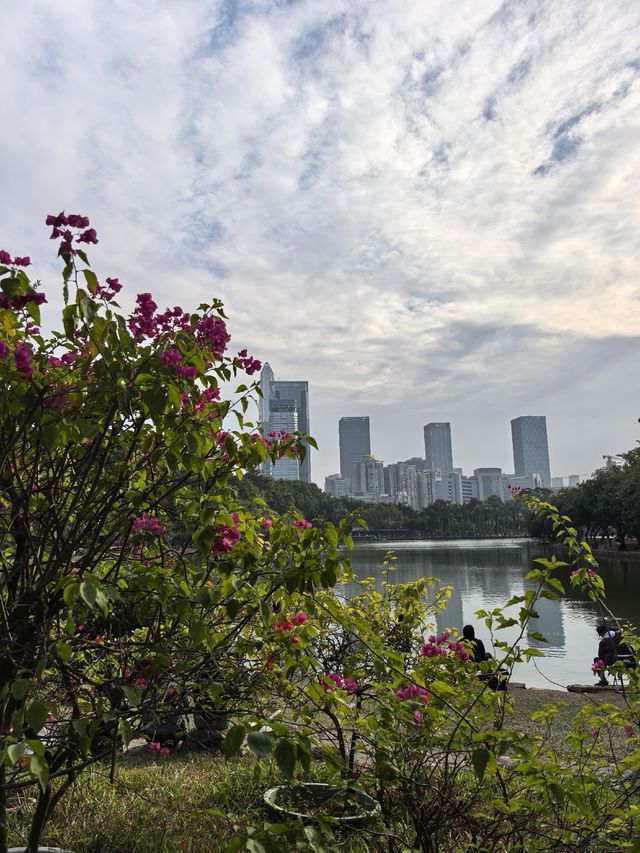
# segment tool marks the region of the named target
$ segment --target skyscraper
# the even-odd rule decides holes
[[[309,394],[307,381],[287,381],[275,380],[273,372],[269,364],[265,363],[261,372],[260,385],[262,396],[259,402],[259,416],[263,433],[285,429],[288,433],[297,430],[303,433],[309,433]],[[294,460],[280,460],[274,465],[268,461],[264,467],[264,471],[267,475],[285,479],[299,479],[307,482],[311,482],[310,467],[310,448],[305,444],[306,452],[305,458],[299,464]],[[280,465],[280,462],[291,462],[295,465]]]
[[[362,458],[371,454],[370,441],[370,428],[369,417],[344,417],[339,420],[340,471],[343,478],[352,478],[352,469],[353,463],[361,462]]]
[[[514,462],[514,472],[516,477],[522,477],[536,473],[541,476],[543,488],[551,488],[551,481],[546,422],[546,416],[521,416],[511,421],[512,438]]]
[[[425,454],[425,467],[429,470],[438,470],[444,478],[453,472],[453,465],[450,422],[430,423],[424,426]]]

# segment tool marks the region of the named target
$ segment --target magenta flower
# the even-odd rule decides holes
[[[14,360],[17,371],[25,378],[31,378],[33,372],[30,363],[31,354],[28,346],[24,344],[17,344],[13,351]]]
[[[291,625],[300,626],[305,622],[307,618],[307,614],[303,611],[299,611],[295,614],[291,614],[291,613],[287,615],[288,620],[293,624]]]
[[[140,531],[140,530],[148,532],[155,536],[163,536],[166,532],[166,527],[158,521],[158,519],[143,512],[140,516],[133,521],[132,526],[133,531]]]
[[[15,256],[13,262],[13,264],[17,266],[21,266],[25,267],[30,265],[30,256],[20,257]]]
[[[602,668],[604,668],[605,664],[604,660],[598,659],[591,664],[591,672],[595,675],[599,673]]]
[[[632,724],[628,723],[623,726],[624,735],[626,738],[630,738],[634,736],[634,728]]]
[[[338,688],[343,689],[348,693],[355,693],[358,688],[356,681],[352,679],[343,677],[332,671],[330,671],[319,677],[320,682],[322,689],[326,692]]]
[[[148,685],[146,680],[144,678],[138,677],[134,679],[134,684],[139,687],[143,689],[147,688]]]
[[[167,367],[170,365],[176,365],[180,364],[181,359],[179,351],[175,347],[171,347],[158,354],[160,355],[158,357],[163,367]]]
[[[422,724],[422,718],[423,720],[422,712],[416,709],[415,709],[412,714],[413,722],[414,725],[418,726]]]
[[[48,215],[46,218],[46,224],[59,228],[65,226],[69,224],[68,219],[65,215],[63,210],[61,213],[56,216],[52,215]]]
[[[295,526],[301,529],[311,528],[313,524],[305,519],[294,519],[292,523]]]
[[[90,224],[88,217],[74,214],[68,215],[66,224],[74,228],[87,228]],[[48,222],[45,224],[54,224],[54,223],[46,221]]]
[[[97,234],[94,228],[89,228],[80,235],[77,239],[78,242],[85,243],[97,244],[98,242]]]
[[[264,529],[269,529],[272,525],[272,520],[266,517],[261,520],[260,527]],[[0,349],[0,353],[1,355],[1,351]]]
[[[0,250],[0,263],[8,265],[12,263],[11,255],[7,252],[4,250]]]
[[[106,282],[110,289],[115,293],[119,292],[122,288],[122,286],[117,278],[107,277]]]
[[[590,733],[593,737],[597,737],[599,734],[600,729],[595,727],[590,729]]]
[[[4,341],[0,340],[0,358],[4,358],[8,357],[9,349]]]

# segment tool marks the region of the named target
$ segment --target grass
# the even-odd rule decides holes
[[[259,764],[247,756],[227,762],[219,755],[177,752],[162,760],[146,750],[136,755],[123,757],[119,762],[114,785],[109,780],[109,768],[100,764],[86,772],[58,808],[46,829],[45,843],[83,853],[216,853],[224,851],[230,838],[249,824],[260,828],[272,818],[262,801],[263,791],[283,781],[273,763],[266,761]],[[513,690],[514,710],[507,724],[544,736],[561,748],[572,721],[582,708],[605,702],[622,705],[622,698],[613,694],[588,696],[543,690]],[[29,799],[24,797],[12,803],[8,823],[10,843],[23,844],[31,806]],[[357,852],[389,850],[386,844],[367,833],[366,845],[362,835],[343,836],[332,849]],[[531,715],[548,702],[563,703],[550,728],[531,722]],[[617,754],[624,751],[624,738],[620,726],[605,743]],[[314,777],[314,781],[330,781],[321,767]]]

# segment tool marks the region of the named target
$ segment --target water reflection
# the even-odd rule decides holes
[[[396,557],[395,568],[388,576],[391,582],[402,582],[432,575],[453,589],[446,607],[437,617],[435,626],[439,630],[452,627],[459,629],[468,622],[476,624],[478,634],[489,648],[491,643],[484,626],[479,625],[474,613],[479,609],[490,609],[503,604],[510,596],[522,594],[525,586],[524,576],[542,551],[536,543],[524,540],[485,540],[481,542],[462,540],[443,542],[412,542],[392,543]],[[560,577],[568,593],[561,601],[539,600],[537,606],[538,618],[530,622],[530,630],[545,635],[546,644],[528,635],[526,642],[544,651],[545,657],[517,667],[515,677],[532,686],[549,686],[579,682],[588,684],[591,679],[590,665],[597,648],[596,625],[600,619],[596,606],[571,589],[567,582],[568,572]],[[601,570],[607,591],[607,604],[620,620],[638,623],[640,615],[640,565],[602,561]],[[383,542],[356,546],[352,555],[353,566],[360,576],[373,575],[378,586],[385,577],[380,568],[389,546]],[[515,630],[502,632],[498,639],[515,639]]]

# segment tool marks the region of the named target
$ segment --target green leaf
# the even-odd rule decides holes
[[[37,734],[43,726],[46,720],[48,712],[46,707],[41,701],[34,701],[28,708],[25,715],[26,722]]]
[[[257,759],[265,756],[274,750],[274,741],[270,734],[262,732],[254,731],[247,734],[247,744],[251,752]]]
[[[118,733],[122,740],[125,746],[128,745],[132,738],[132,732],[130,723],[125,719],[120,719],[118,722]]]
[[[246,850],[250,853],[266,853],[266,850],[263,844],[258,841],[254,839],[249,838],[246,842]]]
[[[143,391],[141,397],[143,403],[149,416],[154,419],[163,413],[167,403],[168,393],[163,384],[159,381],[154,381],[151,386]]]
[[[477,777],[480,782],[482,782],[488,762],[490,758],[490,751],[484,748],[478,748],[472,752],[472,763]]]
[[[83,269],[82,272],[84,276],[90,293],[95,296],[96,291],[98,283],[97,277],[93,271],[89,269]]]
[[[25,752],[26,747],[24,743],[15,743],[8,747],[7,752],[11,764],[17,763],[23,756]]]
[[[274,753],[275,760],[280,770],[287,779],[292,779],[296,761],[296,750],[294,745],[290,740],[283,738],[279,738],[276,742]]]
[[[47,785],[49,778],[49,768],[45,758],[36,754],[32,754],[28,759],[29,769],[32,775],[36,777],[41,787],[44,791]]]
[[[97,594],[97,587],[95,583],[91,581],[83,581],[79,588],[81,597],[89,607],[93,608],[96,602]]]
[[[67,584],[64,589],[63,595],[64,601],[67,607],[71,607],[78,595],[79,591],[79,584],[76,582],[72,582]]]
[[[123,685],[122,688],[124,694],[128,701],[131,706],[139,705],[142,693],[141,688],[133,685]]]
[[[225,758],[228,759],[238,752],[244,740],[246,731],[244,725],[235,725],[228,730],[225,738],[223,747]]]
[[[27,679],[15,679],[11,684],[11,692],[14,698],[19,701],[23,699],[29,688],[31,682]]]

